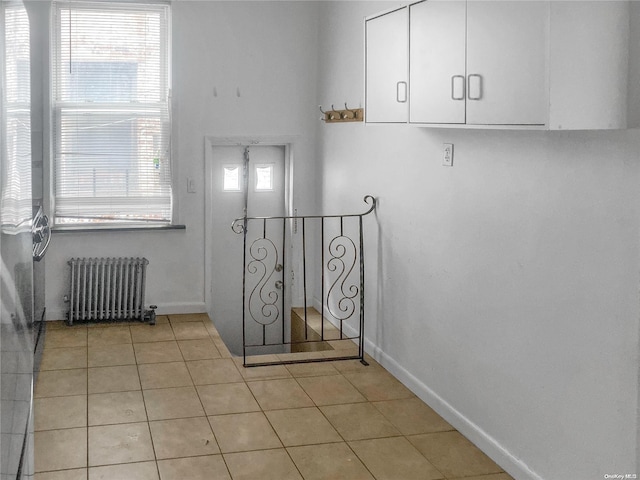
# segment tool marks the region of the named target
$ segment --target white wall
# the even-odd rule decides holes
[[[186,230],[162,232],[55,233],[46,261],[46,293],[48,319],[63,319],[67,309],[61,299],[68,290],[67,259],[76,256],[145,256],[150,260],[146,302],[159,304],[158,313],[205,311],[204,140],[206,135],[221,136],[283,135],[298,137],[294,170],[295,179],[294,202],[301,211],[308,211],[316,206],[315,164],[312,160],[316,119],[317,5],[311,2],[247,2],[173,1],[173,89],[174,111],[173,149],[177,183],[178,223],[186,225]],[[196,193],[186,193],[187,176],[195,180]]]
[[[640,131],[582,132],[532,132],[463,130],[319,123],[319,159],[322,163],[323,209],[331,212],[361,208],[364,193],[378,197],[377,222],[368,219],[368,292],[378,291],[367,298],[367,338],[379,359],[517,479],[574,480],[602,479],[606,473],[637,473],[638,303]],[[319,102],[325,105],[342,102],[363,103],[363,19],[398,2],[332,2],[324,5],[321,33]],[[454,168],[441,167],[443,142],[454,143]]]

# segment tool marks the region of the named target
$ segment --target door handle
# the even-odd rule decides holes
[[[463,75],[455,75],[451,77],[451,96],[452,100],[465,100],[465,79]],[[461,91],[460,95],[456,95],[456,82],[459,86],[459,90]],[[460,80],[457,83],[456,80]]]
[[[398,103],[406,103],[407,101],[407,92],[408,94],[407,82],[403,81],[399,81],[396,86],[397,90],[396,95],[397,93],[396,99]]]
[[[275,287],[278,289],[282,289],[283,287],[283,282],[279,280],[275,282]]]
[[[481,75],[477,74],[469,74],[468,77],[468,84],[467,88],[468,94],[468,100],[481,100],[483,92],[483,80]],[[477,92],[475,95],[471,92]],[[477,82],[473,82],[476,78]],[[475,89],[473,88],[475,83]]]
[[[51,232],[47,215],[42,214],[42,210],[39,210],[35,217],[32,229],[32,239],[33,245],[32,252],[33,260],[38,261],[42,260],[49,246],[51,239]],[[42,245],[44,241],[44,246]]]

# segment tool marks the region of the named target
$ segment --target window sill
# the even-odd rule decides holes
[[[126,232],[133,231],[140,232],[161,231],[186,230],[186,225],[164,225],[162,226],[105,226],[85,227],[87,226],[80,227],[58,226],[52,227],[51,231],[55,234],[80,233],[116,232]]]

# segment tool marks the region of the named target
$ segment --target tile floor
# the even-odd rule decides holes
[[[355,360],[244,369],[240,359],[231,356],[206,315],[174,315],[159,317],[157,326],[134,324],[67,326],[60,322],[48,324],[42,365],[35,391],[35,450],[36,480],[341,480],[433,480],[437,479],[512,480],[505,472],[374,361],[367,368]]]

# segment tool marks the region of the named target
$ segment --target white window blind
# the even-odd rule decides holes
[[[0,210],[0,222],[4,231],[10,231],[17,227],[28,226],[32,216],[31,191],[31,133],[30,110],[30,41],[28,17],[24,6],[5,2],[0,5],[0,25],[3,26],[0,41],[1,48],[0,53],[2,80],[2,93],[0,121],[0,141],[2,158],[0,176],[1,183]]]
[[[54,154],[53,212],[55,224],[86,226],[117,223],[134,224],[170,224],[172,219],[172,178],[170,164],[169,46],[170,16],[169,6],[158,4],[66,1],[54,3],[54,23],[52,43]]]

